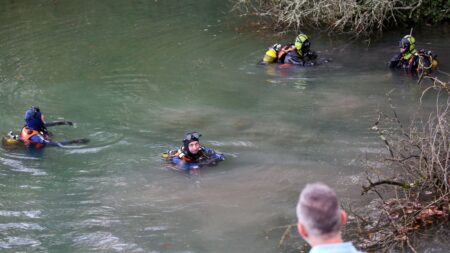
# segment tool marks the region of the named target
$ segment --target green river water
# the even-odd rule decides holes
[[[386,70],[385,63],[397,50],[398,41],[409,29],[390,33],[369,46],[333,40],[323,35],[312,35],[312,48],[333,59],[331,63],[313,68],[280,68],[255,66],[268,46],[276,42],[273,37],[256,32],[231,13],[229,1],[197,0],[112,1],[1,0],[0,7],[0,130],[2,134],[22,128],[24,111],[32,105],[40,106],[48,121],[64,119],[76,122],[76,127],[60,126],[51,129],[55,140],[88,137],[91,143],[64,149],[50,147],[40,154],[31,154],[24,150],[7,150],[0,147],[0,252],[289,252],[277,247],[282,231],[263,232],[278,226],[295,223],[295,206],[300,189],[308,182],[323,181],[333,186],[343,201],[368,201],[360,197],[360,187],[365,178],[361,164],[365,157],[386,151],[370,128],[377,118],[377,109],[388,109],[385,93],[395,88],[392,96],[401,115],[410,116],[422,91],[412,77]],[[225,153],[227,160],[218,166],[203,169],[198,177],[168,170],[161,161],[160,153],[179,146],[185,131],[200,131],[203,145]],[[450,72],[450,30],[446,27],[422,29],[415,32],[418,45],[433,49],[440,55],[442,71]],[[440,252],[439,238],[429,246],[430,252]],[[289,33],[281,42],[291,42],[296,33]],[[294,234],[290,242],[302,240]]]

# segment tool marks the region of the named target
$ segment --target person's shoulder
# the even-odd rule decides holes
[[[201,152],[204,154],[211,154],[216,153],[215,150],[204,146],[203,145],[200,149],[200,153]]]
[[[325,244],[319,245],[312,247],[312,248],[309,253],[340,253],[344,252],[349,253],[363,253],[365,252],[358,251],[354,246],[352,242],[343,242],[341,243],[329,244]]]

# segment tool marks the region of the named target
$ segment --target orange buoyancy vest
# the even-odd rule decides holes
[[[45,146],[44,144],[34,142],[30,140],[31,137],[37,135],[42,135],[46,140],[48,137],[48,136],[41,132],[36,130],[32,130],[24,126],[20,134],[20,136],[26,146],[27,145],[34,144],[36,148],[41,148]]]
[[[197,162],[192,160],[194,159],[190,157],[183,152],[183,149],[178,149],[177,152],[171,157],[177,157],[186,162]],[[198,154],[200,158],[204,156],[203,147],[201,147]]]
[[[179,158],[184,161],[189,162],[191,162],[192,161],[190,157],[189,157],[180,149],[179,148],[174,156],[175,156]]]

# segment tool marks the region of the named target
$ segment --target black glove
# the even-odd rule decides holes
[[[309,60],[313,60],[317,59],[318,56],[316,52],[314,51],[310,51],[305,55],[307,56]]]
[[[80,144],[85,144],[89,142],[90,140],[86,138],[80,138],[82,139],[74,140],[75,142],[73,143]]]

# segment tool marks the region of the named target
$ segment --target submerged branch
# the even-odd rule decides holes
[[[369,191],[375,187],[381,185],[391,185],[398,186],[404,189],[409,189],[414,185],[412,184],[411,184],[400,182],[389,180],[380,180],[382,181],[372,182],[369,178],[367,179],[369,182],[369,186],[362,186],[363,190],[361,194],[362,195],[366,194]]]

